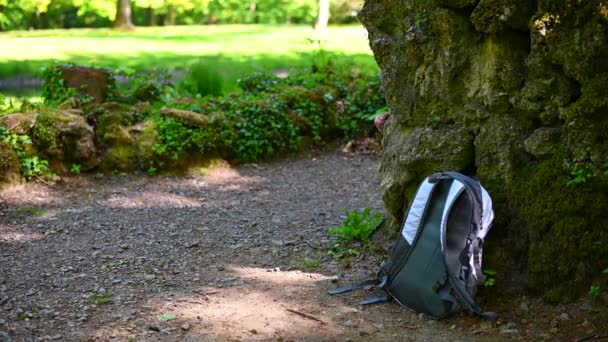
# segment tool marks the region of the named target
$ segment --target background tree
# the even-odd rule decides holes
[[[330,14],[330,4],[329,0],[318,0],[318,13],[317,20],[315,26],[315,33],[318,35],[322,35],[326,32],[329,20]]]
[[[41,14],[46,12],[51,0],[23,0],[19,1],[5,0],[0,0],[0,28],[8,28],[16,26],[16,27],[24,29],[31,27],[40,28],[41,26]],[[34,17],[34,21],[27,20],[33,16]]]
[[[135,6],[140,8],[145,9],[145,20],[146,18],[145,24],[152,26],[156,26],[158,22],[158,18],[157,18],[159,11],[163,9],[165,1],[163,0],[135,0],[134,2]],[[144,23],[138,22],[138,25]]]
[[[132,13],[130,0],[117,0],[116,15],[114,23],[114,28],[125,28],[129,29],[134,27],[132,20]]]

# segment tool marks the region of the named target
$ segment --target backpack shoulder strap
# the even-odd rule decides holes
[[[329,295],[333,295],[357,290],[362,289],[368,286],[376,286],[380,284],[380,281],[377,279],[369,279],[358,283],[352,284],[348,286],[343,287],[334,289],[332,290],[328,290]]]

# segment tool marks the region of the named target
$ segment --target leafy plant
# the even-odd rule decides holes
[[[22,173],[24,177],[29,180],[35,177],[46,176],[50,175],[50,170],[48,166],[48,161],[39,159],[36,155],[32,157],[27,157],[22,160]]]
[[[313,259],[306,259],[305,258],[304,263],[305,268],[312,269],[313,269],[317,268],[320,264],[321,263],[317,260]]]
[[[234,150],[236,158],[240,161],[253,161],[273,155],[278,152],[287,151],[294,151],[299,148],[301,141],[297,128],[289,116],[284,104],[277,96],[260,94],[259,96],[241,96],[240,102],[232,103],[225,103],[228,109],[225,113],[229,120],[233,120],[236,133],[236,139]]]
[[[174,160],[178,160],[187,150],[197,149],[201,152],[208,150],[212,150],[214,146],[215,140],[209,131],[195,127],[191,127],[186,125],[177,119],[173,118],[165,118],[157,115],[154,120],[156,125],[156,129],[158,133],[160,142],[154,146],[155,152],[161,156],[167,156]]]
[[[484,286],[488,287],[489,286],[493,286],[495,282],[495,279],[496,271],[492,269],[485,269],[483,270],[484,280]]]
[[[168,313],[164,314],[161,314],[157,316],[157,320],[161,322],[169,321],[172,320],[176,319],[176,315],[172,313]]]
[[[348,243],[344,242],[336,242],[328,252],[328,255],[332,257],[343,264],[346,265],[350,264],[351,258],[355,258],[360,256],[361,252],[359,248]]]
[[[44,160],[40,160],[37,156],[28,156],[25,150],[25,145],[30,145],[32,142],[28,135],[20,135],[13,133],[5,127],[0,126],[0,140],[1,140],[9,144],[17,153],[21,166],[21,174],[29,180],[34,177],[47,176],[52,175],[48,166],[48,161]]]
[[[102,293],[90,295],[86,301],[90,304],[101,305],[108,304],[112,302],[112,300],[110,297],[110,293],[107,291],[103,291]]]
[[[81,165],[79,164],[72,164],[70,168],[70,173],[76,175],[80,174],[81,170]]]
[[[264,71],[256,71],[252,73],[237,80],[237,84],[243,91],[248,92],[270,92],[275,91],[281,86],[286,84],[285,80],[277,77],[270,72]]]
[[[601,287],[596,285],[592,285],[589,290],[588,293],[590,295],[595,296],[599,295],[600,291],[601,291]],[[608,275],[608,268],[606,268],[600,273],[603,274]]]
[[[0,113],[11,111],[15,109],[15,105],[12,100],[12,99],[7,97],[1,93],[0,94]]]
[[[584,184],[585,183],[591,178],[593,177],[593,173],[590,170],[590,165],[585,165],[583,166],[577,166],[571,173],[569,178],[566,183],[567,186]]]
[[[25,213],[40,217],[40,216],[44,215],[45,211],[43,209],[37,208],[21,208],[23,209],[19,209],[18,212],[23,213]]]
[[[590,288],[588,292],[588,294],[592,296],[596,296],[599,295],[601,289],[600,286],[590,286]]]
[[[61,67],[72,66],[71,64],[60,64],[56,63],[47,67],[42,70],[42,77],[44,81],[42,92],[42,96],[46,104],[57,105],[72,97],[77,95],[76,90],[65,85],[62,75]]]
[[[147,171],[148,175],[152,176],[156,176],[158,171],[157,168],[153,167],[150,167]]]
[[[323,41],[319,39],[308,38],[307,40],[311,48],[311,64],[314,72],[319,71],[325,72],[331,67],[331,63],[327,53],[323,46]]]
[[[383,215],[380,213],[371,214],[371,208],[367,208],[360,212],[354,210],[350,212],[346,211],[347,216],[344,222],[339,226],[329,230],[329,233],[337,235],[339,239],[349,241],[357,241],[365,243],[369,240],[371,236],[383,221]]]

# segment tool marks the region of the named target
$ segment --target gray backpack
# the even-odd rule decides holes
[[[370,299],[359,303],[365,305],[394,299],[403,306],[436,319],[444,318],[465,310],[488,319],[495,320],[497,314],[490,312],[481,312],[474,300],[477,287],[484,283],[481,265],[483,240],[491,226],[493,218],[492,202],[490,196],[477,180],[455,172],[435,173],[423,181],[410,205],[399,239],[393,249],[390,258],[382,262],[377,279],[373,279],[349,286],[329,291],[331,295],[372,286],[376,286],[385,291],[385,296]]]

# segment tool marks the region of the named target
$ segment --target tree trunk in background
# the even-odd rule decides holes
[[[131,6],[130,0],[117,0],[117,5],[116,18],[113,27],[116,28],[126,28],[128,29],[133,28]]]
[[[155,26],[157,25],[156,14],[154,8],[150,7],[149,6],[147,10],[148,12],[148,22],[149,26]]]
[[[330,15],[330,5],[329,0],[319,0],[318,4],[319,8],[318,15],[314,30],[317,35],[324,35],[327,29],[329,19]]]
[[[36,8],[35,15],[35,29],[41,29],[42,27],[41,14],[39,10],[37,9]]]
[[[176,14],[175,7],[172,5],[168,5],[167,8],[167,16],[166,23],[164,24],[172,26],[176,24]]]

